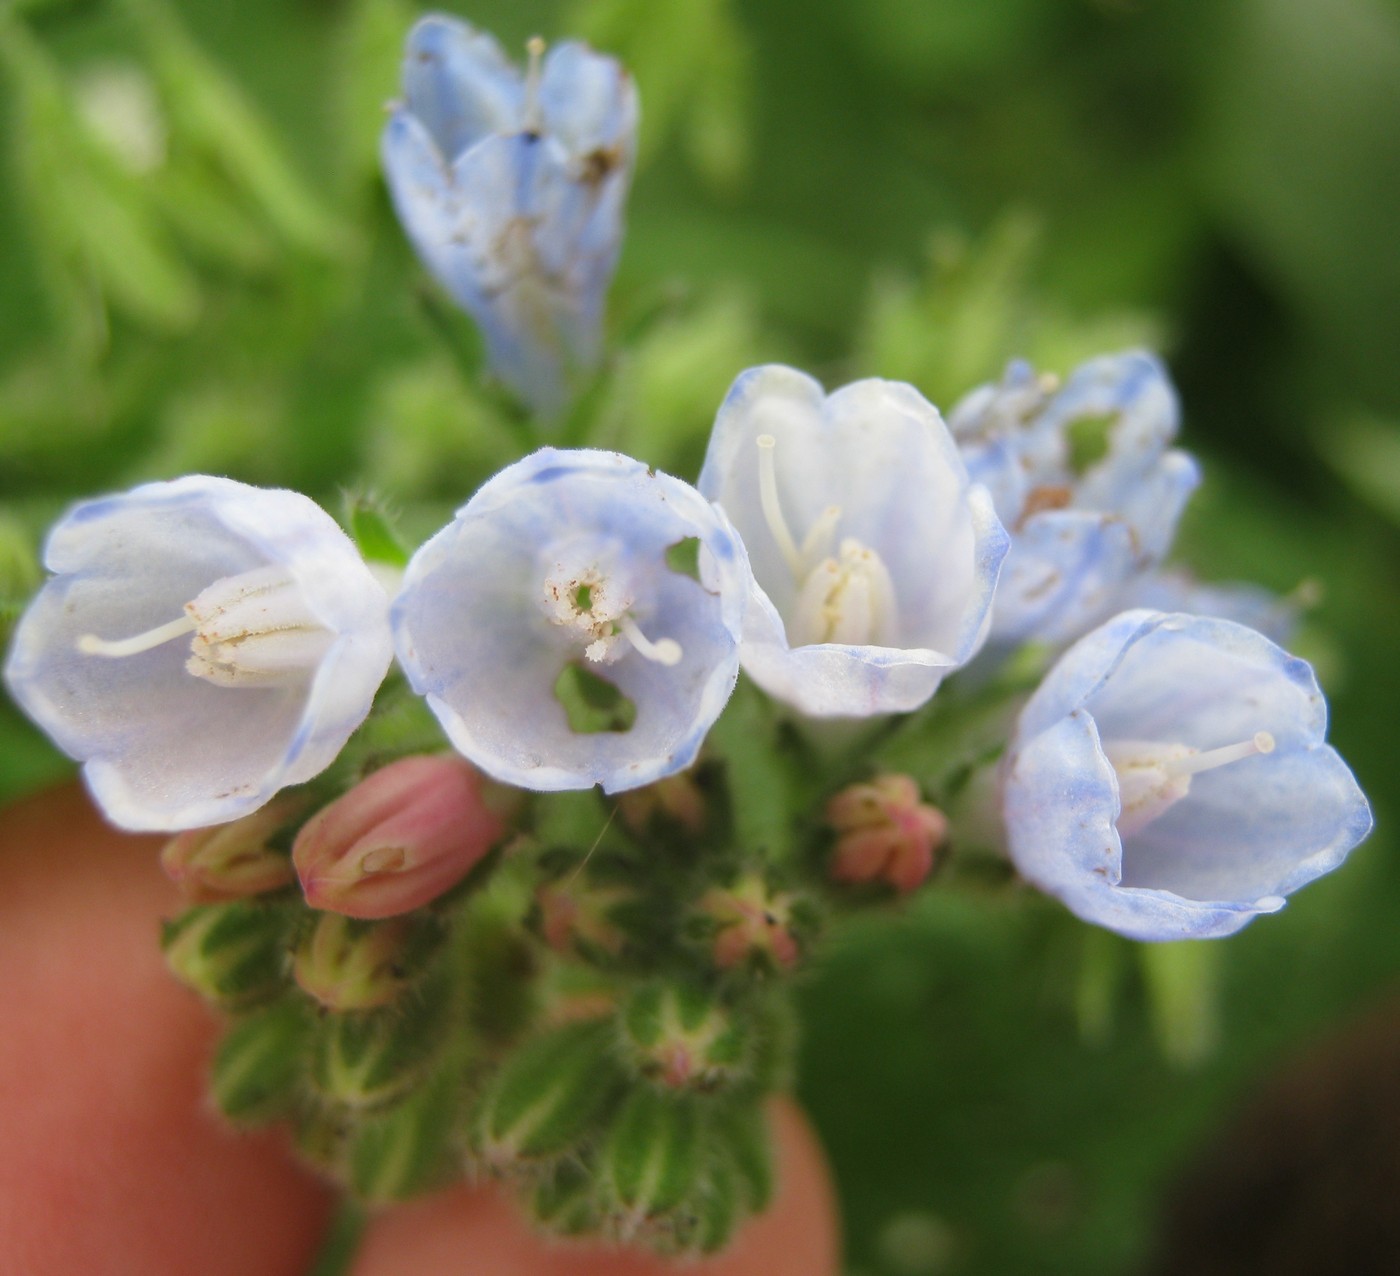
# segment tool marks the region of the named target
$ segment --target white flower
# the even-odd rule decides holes
[[[327,767],[367,713],[392,657],[387,596],[338,525],[308,498],[290,491],[259,489],[221,478],[193,476],[79,504],[52,530],[45,563],[54,574],[19,622],[4,674],[12,695],[65,752],[84,762],[85,777],[98,803],[115,824],[133,830],[176,830],[227,822],[257,809],[282,787],[306,781]]]
[[[576,789],[598,784],[612,793],[650,783],[689,766],[737,680],[739,636],[750,574],[743,546],[724,516],[688,485],[618,453],[543,449],[497,474],[412,558],[392,614],[399,658],[415,690],[424,695],[458,751],[497,780],[538,790]],[[601,720],[589,723],[571,716],[591,695]],[[687,547],[694,552],[690,565],[677,556]]]
[[[701,492],[726,510],[746,543],[756,583],[744,630],[742,666],[764,690],[811,716],[862,716],[911,710],[931,698],[945,674],[972,658],[986,635],[989,606],[1008,540],[985,489],[972,483],[939,413],[909,385],[873,379],[856,382],[827,396],[817,381],[791,368],[774,365],[747,370],[735,382],[718,413],[699,483]]]
[[[1310,667],[1253,631],[1227,620],[1135,610],[1120,615],[1071,646],[1026,705],[1004,763],[1004,812],[1010,856],[1023,876],[1086,920],[1142,941],[1231,935],[1261,913],[1278,911],[1289,893],[1339,865],[1372,828],[1369,806],[1341,757],[1325,743],[1326,706]]]

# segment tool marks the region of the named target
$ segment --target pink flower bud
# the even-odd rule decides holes
[[[381,918],[404,913],[432,901],[464,877],[505,834],[514,804],[464,760],[450,755],[405,757],[376,771],[308,821],[294,841],[292,856],[307,902],[314,907],[358,918]]]
[[[269,847],[270,839],[304,810],[304,801],[294,797],[281,797],[244,817],[226,824],[184,831],[167,843],[161,854],[162,867],[186,900],[194,904],[217,903],[269,892],[290,884],[295,875],[287,852]]]
[[[917,783],[907,775],[889,774],[876,777],[872,782],[852,785],[835,795],[826,805],[826,819],[839,834],[829,870],[834,881],[854,883],[882,880],[905,894],[920,886],[932,870],[936,853],[946,839],[947,819],[939,809],[921,802]]]
[[[699,909],[716,924],[712,953],[717,968],[729,969],[752,957],[770,960],[781,969],[795,965],[801,954],[800,945],[793,931],[791,895],[773,893],[758,874],[748,874],[731,888],[712,888],[699,901]]]
[[[610,917],[611,908],[634,897],[632,892],[620,887],[592,887],[586,884],[565,881],[542,884],[536,891],[541,936],[553,950],[563,953],[577,950],[587,955],[597,951],[614,957],[621,952],[626,942],[626,936]]]
[[[653,784],[625,792],[618,797],[618,809],[624,824],[635,833],[644,833],[654,821],[668,821],[694,836],[702,832],[707,820],[706,799],[691,770],[661,779]]]

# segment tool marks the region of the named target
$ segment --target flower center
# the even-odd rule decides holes
[[[546,614],[554,624],[570,629],[585,643],[584,656],[592,662],[611,664],[630,648],[646,659],[665,666],[675,666],[684,654],[679,643],[669,638],[649,639],[633,617],[634,591],[617,573],[607,574],[593,561],[580,562],[575,555],[563,555],[545,576],[542,599]]]
[[[1103,744],[1103,750],[1118,778],[1121,809],[1116,825],[1121,838],[1139,831],[1188,795],[1192,776],[1274,751],[1275,739],[1268,731],[1259,731],[1249,740],[1202,752],[1184,745],[1142,741],[1117,741]]]
[[[758,436],[760,502],[765,521],[798,587],[797,601],[787,622],[792,646],[825,643],[852,645],[889,645],[897,628],[898,606],[891,576],[878,553],[854,537],[842,538],[836,557],[830,554],[843,509],[836,505],[826,507],[811,526],[799,547],[783,514],[778,491],[775,460],[776,438],[767,434]]]
[[[125,639],[106,639],[86,633],[77,640],[77,648],[85,654],[107,658],[124,658],[151,650],[184,635],[193,634],[186,671],[223,687],[262,687],[297,683],[319,664],[336,637],[311,611],[299,586],[285,570],[274,564],[215,581],[184,607],[185,615]]]

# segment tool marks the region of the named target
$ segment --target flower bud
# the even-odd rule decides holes
[[[525,1043],[505,1060],[480,1104],[476,1119],[476,1141],[484,1163],[498,1172],[514,1166],[550,1160],[573,1151],[596,1124],[616,1096],[623,1079],[613,1058],[612,1022],[595,1020],[567,1024],[546,1032]]]
[[[845,883],[884,882],[907,894],[922,884],[933,868],[936,853],[946,838],[948,820],[938,808],[921,803],[917,783],[905,774],[884,774],[867,783],[853,784],[831,798],[825,809],[826,820],[838,834],[829,870],[832,879]]]
[[[627,1054],[638,1074],[668,1089],[710,1091],[729,1085],[745,1073],[745,1034],[733,1015],[702,990],[690,984],[667,985],[651,984],[636,990],[622,1010],[621,1022]]]
[[[679,1207],[701,1175],[704,1152],[700,1112],[691,1096],[666,1094],[644,1086],[632,1089],[611,1123],[600,1157],[601,1180],[609,1202],[609,1231],[620,1241],[629,1241]]]
[[[790,894],[773,892],[758,873],[748,873],[730,888],[711,888],[701,899],[698,906],[699,913],[712,929],[712,957],[719,969],[730,969],[751,958],[771,962],[780,968],[790,968],[798,961],[801,951],[794,925],[794,899]]]
[[[703,831],[707,820],[706,799],[691,769],[662,779],[653,784],[621,794],[618,799],[618,810],[624,825],[635,834],[644,834],[653,824],[670,825],[696,837]]]
[[[360,1199],[374,1203],[403,1200],[444,1183],[460,1171],[459,1150],[454,1146],[460,1077],[444,1074],[432,1079],[398,1105],[357,1125],[349,1136],[346,1161],[347,1184]]]
[[[198,904],[220,902],[274,891],[293,882],[296,873],[286,852],[269,844],[277,833],[297,817],[304,805],[299,798],[283,796],[254,812],[230,823],[182,832],[165,845],[161,857],[162,867],[188,901]]]
[[[229,1119],[250,1124],[276,1119],[295,1107],[303,1096],[304,1053],[311,1022],[305,1006],[299,999],[284,999],[235,1021],[220,1041],[210,1072],[210,1091],[219,1108]]]
[[[163,927],[162,944],[170,969],[182,983],[226,1009],[241,1009],[275,995],[285,986],[290,915],[286,909],[249,901],[237,901],[193,907]]]
[[[532,1218],[553,1233],[563,1236],[579,1236],[598,1233],[603,1225],[594,1196],[594,1175],[578,1161],[563,1161],[556,1165],[536,1186],[529,1200],[529,1207]]]
[[[394,1000],[431,955],[444,932],[440,923],[422,915],[371,922],[349,919],[337,913],[322,913],[297,950],[293,971],[298,986],[328,1009],[339,1011],[358,1011],[383,1006]]]
[[[360,918],[382,918],[404,913],[432,901],[464,877],[504,835],[512,812],[488,790],[488,783],[469,763],[453,755],[405,757],[378,770],[305,823],[293,846],[293,861],[307,900],[313,907]]]
[[[379,1108],[391,1103],[417,1082],[431,1064],[445,1037],[447,988],[441,979],[425,981],[425,985],[400,999],[400,1004],[366,1012],[324,1015],[318,1023],[311,1051],[310,1079],[318,1094],[355,1111]]]
[[[610,916],[614,906],[635,900],[635,892],[620,886],[595,886],[586,881],[565,879],[540,885],[536,893],[538,931],[549,946],[560,954],[575,951],[592,960],[620,955],[628,937]]]

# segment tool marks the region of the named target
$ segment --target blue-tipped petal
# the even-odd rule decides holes
[[[405,62],[405,98],[386,128],[382,151],[387,182],[401,221],[425,266],[482,328],[492,370],[539,413],[555,416],[565,404],[578,375],[595,364],[599,356],[604,299],[620,250],[624,207],[634,158],[638,109],[635,86],[620,64],[577,43],[560,44],[546,56],[538,73],[524,77],[504,59],[494,41],[456,20],[436,15],[419,23],[411,34]]]
[[[644,785],[688,766],[733,689],[750,574],[742,543],[725,518],[688,485],[616,453],[543,449],[499,473],[460,510],[455,520],[415,553],[393,612],[398,655],[415,689],[426,696],[454,746],[498,780],[542,791],[600,786],[610,793]],[[575,731],[555,686],[570,664],[613,685],[635,708],[635,720],[627,730]],[[687,540],[699,541],[700,580],[670,564],[667,550]],[[675,661],[648,654],[626,635],[630,625],[654,644],[676,643]]]
[[[12,695],[66,753],[83,762],[89,787],[111,821],[132,830],[174,830],[227,822],[258,808],[282,787],[307,780],[327,767],[368,712],[391,657],[386,596],[338,525],[308,499],[293,492],[257,489],[225,479],[195,476],[81,504],[54,528],[45,560],[53,575],[18,625],[5,673]],[[196,636],[183,635],[124,656],[93,654],[81,645],[92,639],[123,640],[178,619],[206,591],[269,569],[279,572],[284,606],[325,634],[316,655],[271,679],[254,676],[243,686],[236,658],[216,681],[190,671]]]
[[[735,381],[717,416],[699,483],[701,491],[727,511],[747,545],[758,590],[745,630],[743,665],[765,690],[810,716],[861,716],[911,710],[930,698],[945,675],[970,659],[984,639],[991,598],[1007,542],[987,492],[973,484],[937,411],[909,385],[872,379],[855,383],[828,395],[816,381],[795,369],[774,365],[748,370]],[[779,515],[791,545],[780,537],[765,489],[769,465]],[[772,440],[766,460],[759,439]]]
[[[1012,362],[1000,383],[975,389],[952,410],[954,432],[973,479],[986,484],[1012,540],[992,617],[992,639],[1000,644],[1032,639],[1058,644],[1071,641],[1124,605],[1128,589],[1167,554],[1184,504],[1199,482],[1199,469],[1187,454],[1168,449],[1180,422],[1176,395],[1160,361],[1144,351],[1094,358],[1075,370],[1062,387],[1050,378],[1037,378],[1023,361]]]
[[[1336,867],[1371,830],[1371,812],[1349,769],[1325,740],[1326,708],[1310,668],[1260,635],[1230,621],[1136,610],[1119,616],[1070,648],[1026,705],[1003,766],[1004,813],[1010,854],[1021,874],[1085,919],[1141,941],[1217,937],[1235,932],[1259,913],[1277,911],[1292,891]],[[1194,773],[1179,791],[1165,771],[1144,791],[1140,759],[1187,759],[1222,748],[1240,756]],[[1155,805],[1146,821],[1122,809],[1151,789]]]
[[[423,124],[443,158],[449,162],[486,136],[518,132],[522,126],[524,88],[522,76],[490,34],[478,31],[462,21],[441,15],[427,15],[418,21],[408,35],[403,64],[403,86],[406,109]]]

